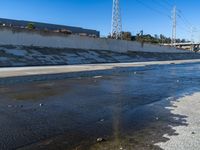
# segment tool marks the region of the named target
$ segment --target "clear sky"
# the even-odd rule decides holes
[[[60,24],[66,25],[77,26],[99,30],[101,31],[101,35],[108,35],[110,31],[111,25],[112,0],[0,0],[0,17],[14,19],[35,21],[51,23]],[[200,21],[199,17],[200,11],[199,7],[200,5],[200,0],[121,0],[122,22],[124,31],[131,31],[134,35],[141,30],[144,30],[144,33],[157,34],[163,34],[167,36],[171,36],[171,28],[172,24],[169,16],[171,16],[172,5],[176,5],[180,16],[177,21],[178,22],[177,33],[178,38],[184,38],[191,39],[190,26],[196,27],[196,31],[194,32],[195,40],[200,41],[200,32],[198,31],[200,28]]]

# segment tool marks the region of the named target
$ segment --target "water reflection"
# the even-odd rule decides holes
[[[29,84],[20,84],[0,88],[0,106],[1,110],[0,119],[1,117],[0,128],[3,129],[0,139],[1,143],[8,143],[5,148],[10,149],[14,149],[30,143],[39,142],[23,149],[40,149],[44,148],[67,149],[106,149],[110,150],[115,149],[160,149],[154,144],[160,141],[165,141],[169,139],[163,138],[163,134],[175,135],[175,131],[169,126],[183,126],[187,125],[184,121],[187,116],[173,115],[166,107],[171,105],[170,102],[177,99],[180,93],[197,90],[200,90],[199,86],[200,80],[200,74],[199,65],[185,65],[179,66],[171,65],[173,66],[153,67],[151,65],[151,70],[142,70],[138,72],[98,78],[90,78],[72,79],[56,81],[52,84],[49,82],[41,82]],[[23,104],[23,108],[8,108],[7,105],[18,105]],[[97,143],[96,139],[100,137],[107,139],[101,143]],[[44,107],[39,107],[39,104],[45,102]],[[33,95],[37,95],[33,101]],[[25,99],[21,98],[16,101],[19,96]],[[53,141],[49,143],[43,141]],[[53,95],[48,93],[52,91]],[[30,96],[23,96],[28,94]],[[174,99],[167,99],[171,97]]]

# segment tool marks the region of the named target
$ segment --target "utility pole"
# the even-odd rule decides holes
[[[118,39],[122,39],[122,28],[121,13],[120,4],[120,0],[113,0],[112,16],[112,20],[111,33],[112,38]]]
[[[194,35],[195,29],[192,25],[191,30],[191,51],[194,51]]]
[[[191,44],[195,43],[194,42],[194,35],[195,29],[192,25],[191,30]]]
[[[176,34],[177,20],[177,13],[176,6],[174,6],[172,12],[172,21],[173,25],[172,26],[172,38],[171,45],[174,46],[175,46],[176,40]]]

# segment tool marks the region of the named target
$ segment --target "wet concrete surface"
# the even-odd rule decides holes
[[[41,150],[99,150],[116,150],[118,149],[135,150],[161,149],[156,143],[168,141],[162,136],[166,134],[173,135],[178,134],[171,128],[174,126],[187,126],[186,116],[172,114],[166,107],[171,105],[170,102],[175,100],[183,94],[191,94],[200,90],[200,64],[178,64],[180,65],[149,66],[135,72],[116,74],[112,76],[78,78],[54,81],[39,82],[8,85],[0,87],[0,128],[1,132],[0,141],[0,149]],[[102,139],[98,143],[96,139]]]

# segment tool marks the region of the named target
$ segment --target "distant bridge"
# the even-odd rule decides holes
[[[173,45],[171,44],[163,44],[161,45],[168,46],[172,46],[178,48],[192,51],[196,52],[200,51],[200,43],[174,43]]]

